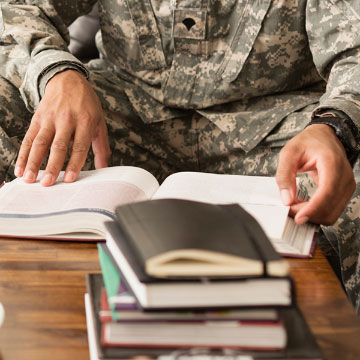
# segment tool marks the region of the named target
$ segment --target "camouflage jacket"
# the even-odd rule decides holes
[[[184,115],[195,110],[212,121],[225,132],[235,131],[238,135],[235,140],[244,151],[250,151],[286,116],[310,104],[320,103],[319,108],[334,108],[346,113],[360,128],[360,0],[99,0],[101,31],[97,42],[101,55],[100,64],[114,75],[112,81],[127,82],[125,91],[138,114],[146,122],[159,121]],[[75,19],[91,10],[96,0],[14,0],[0,2],[0,74],[18,87],[29,110],[34,111],[41,97],[41,84],[59,69],[74,67],[86,73],[86,67],[68,52],[69,37],[67,27]]]

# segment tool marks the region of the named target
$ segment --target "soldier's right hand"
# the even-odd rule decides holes
[[[81,73],[75,70],[67,70],[57,74],[47,83],[44,95],[32,119],[28,130],[21,145],[15,168],[15,176],[23,177],[24,181],[30,183],[35,181],[41,165],[50,149],[48,161],[40,183],[45,186],[53,185],[63,167],[70,147],[70,158],[65,171],[64,182],[74,182],[84,164],[91,144],[95,157],[95,168],[107,167],[110,152],[107,131],[100,102],[96,94],[87,80]]]

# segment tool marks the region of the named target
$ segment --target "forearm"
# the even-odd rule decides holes
[[[320,100],[320,105],[316,112],[332,109],[338,110],[346,114],[354,123],[359,130],[360,128],[360,43],[358,48],[352,51],[348,51],[342,54],[342,58],[334,62],[331,68],[327,82],[327,90]]]
[[[30,1],[10,1],[0,3],[0,10],[1,14],[0,21],[0,75],[6,78],[20,90],[24,101],[30,111],[34,110],[40,101],[39,84],[41,78],[49,70],[59,65],[69,64],[70,68],[77,68],[86,74],[86,70],[81,62],[69,53],[67,46],[69,39],[67,28],[67,24],[81,14],[90,10],[94,1],[80,1],[62,1],[61,9],[56,1],[31,1],[31,5],[27,5]]]
[[[310,47],[312,51],[314,61],[320,74],[327,82],[326,92],[321,96],[319,107],[314,111],[312,123],[322,123],[331,126],[344,146],[349,160],[354,161],[359,151],[360,135],[360,61],[360,2],[356,0],[350,0],[342,2],[335,2],[324,0],[308,0],[307,29]],[[327,118],[333,112],[334,118]]]

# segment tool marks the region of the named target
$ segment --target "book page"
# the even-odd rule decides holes
[[[8,183],[0,189],[0,213],[15,214],[42,214],[84,208],[99,209],[114,212],[116,206],[128,203],[150,199],[159,186],[157,180],[148,172],[140,168],[123,166],[107,168],[89,171],[82,171],[79,176],[78,180],[72,183],[62,183],[63,171],[60,175],[55,185],[48,187],[44,187],[38,182],[41,177],[41,172],[39,175],[36,183],[30,184],[26,183],[20,178]]]
[[[301,226],[296,225],[295,221],[291,218],[289,216],[285,231],[282,241],[276,241],[273,243],[274,247],[278,252],[288,256],[292,256],[305,257],[309,256],[312,252],[314,244],[314,234],[318,229],[318,225],[307,223]]]
[[[287,221],[289,210],[289,206],[283,206],[275,178],[269,177],[233,175],[187,172],[181,172],[169,176],[161,185],[153,197],[153,199],[168,198],[175,198],[221,204],[238,203],[256,219],[264,230],[270,239],[281,239]]]

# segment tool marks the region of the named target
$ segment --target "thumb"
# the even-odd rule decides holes
[[[298,159],[299,153],[288,146],[285,146],[281,151],[279,156],[279,160],[276,175],[276,181],[279,188],[280,194],[283,204],[289,206],[295,202],[296,196],[296,177],[298,170]]]

